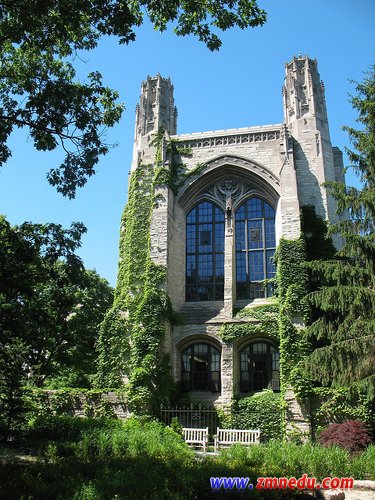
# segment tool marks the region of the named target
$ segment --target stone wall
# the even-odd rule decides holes
[[[239,370],[237,344],[225,344],[217,333],[224,321],[233,321],[233,309],[236,303],[235,227],[233,216],[238,207],[248,198],[254,196],[261,197],[276,209],[276,245],[280,238],[297,239],[300,235],[300,207],[307,204],[314,205],[317,214],[332,221],[336,221],[335,204],[322,183],[328,180],[343,180],[342,156],[339,150],[331,146],[323,83],[317,69],[317,61],[299,55],[286,65],[286,76],[283,90],[284,108],[284,123],[177,135],[177,113],[174,103],[172,83],[160,76],[150,77],[142,85],[142,95],[136,113],[134,152],[132,168],[137,168],[138,161],[155,163],[155,135],[162,126],[166,132],[165,139],[171,138],[179,149],[182,166],[179,179],[180,187],[173,190],[166,186],[156,187],[156,204],[152,216],[150,234],[151,260],[167,267],[166,289],[175,310],[183,316],[185,323],[174,327],[166,333],[164,349],[170,352],[174,377],[179,382],[181,374],[181,351],[194,342],[209,342],[221,351],[221,394],[215,403],[229,402],[238,390]],[[225,215],[224,301],[191,303],[185,303],[186,233],[186,216],[193,207],[205,199],[222,208]],[[289,390],[286,395],[289,432],[298,429],[303,436],[309,434],[305,411]],[[226,183],[237,184],[232,194],[220,193],[220,186]],[[166,143],[161,154],[164,166],[168,169]]]
[[[31,397],[34,403],[43,409],[58,415],[66,415],[80,417],[87,417],[94,416],[98,417],[108,415],[114,415],[118,418],[124,419],[128,417],[129,413],[124,396],[118,394],[114,392],[82,391],[78,390],[66,390],[40,390],[31,392]]]
[[[287,439],[305,442],[309,441],[311,437],[310,410],[308,407],[297,399],[292,388],[287,388],[284,398],[286,403],[285,413],[286,425],[286,435]]]
[[[281,166],[280,151],[280,144],[282,128],[281,124],[234,129],[220,130],[209,132],[204,132],[171,136],[179,142],[178,147],[190,148],[191,156],[183,158],[187,171],[194,169],[197,164],[206,163],[211,161],[216,158],[227,155],[242,158],[247,158],[264,166],[277,176]]]

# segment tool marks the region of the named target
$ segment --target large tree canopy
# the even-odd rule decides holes
[[[75,253],[80,244],[80,238],[85,229],[81,224],[74,223],[68,231],[55,224],[36,224],[26,223],[18,227],[11,227],[4,217],[0,217],[0,360],[16,346],[24,353],[21,375],[28,375],[30,381],[40,386],[47,377],[69,369],[88,374],[93,371],[94,360],[96,356],[95,345],[100,324],[113,299],[112,290],[108,283],[94,272],[85,270],[80,259]]]
[[[76,51],[93,49],[102,35],[116,35],[122,44],[135,40],[137,28],[147,16],[157,30],[163,31],[171,24],[177,36],[195,35],[212,50],[217,50],[221,44],[218,32],[237,26],[242,29],[262,25],[266,18],[265,12],[259,8],[255,0],[217,1],[178,1],[172,0],[160,1],[146,0],[127,2],[120,0],[13,0],[0,3],[0,165],[4,164],[11,154],[7,141],[14,128],[28,127],[36,149],[45,151],[54,149],[59,145],[65,152],[65,159],[61,165],[48,171],[48,180],[59,192],[71,198],[75,196],[77,187],[82,187],[94,172],[100,156],[108,152],[109,146],[105,141],[105,128],[110,127],[120,120],[123,106],[117,102],[118,93],[102,85],[101,75],[96,72],[89,75],[86,83],[77,81],[72,61]]]
[[[375,398],[375,377],[374,373],[375,357],[375,168],[375,66],[373,66],[364,81],[356,86],[357,95],[350,100],[359,115],[357,121],[362,126],[358,130],[351,127],[345,127],[354,146],[353,150],[347,150],[352,167],[359,177],[363,186],[359,189],[334,182],[327,183],[337,201],[339,213],[346,211],[349,217],[331,226],[330,232],[340,233],[344,238],[345,243],[339,254],[340,260],[315,261],[311,265],[312,271],[323,281],[324,286],[310,294],[309,299],[319,316],[308,329],[307,334],[313,348],[311,353],[304,361],[305,368],[311,377],[325,385],[359,387],[365,388]]]

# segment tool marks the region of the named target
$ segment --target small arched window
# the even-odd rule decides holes
[[[240,370],[241,374],[240,385],[241,392],[260,391],[267,388],[275,390],[279,390],[279,382],[280,378],[279,373],[279,352],[277,348],[268,342],[254,342],[245,347],[240,353]]]
[[[210,202],[206,201],[199,204],[190,211],[186,219],[186,301],[208,301],[223,300],[224,294],[224,215],[221,209]]]
[[[220,391],[220,351],[208,343],[197,343],[188,347],[182,354],[181,390],[186,391],[209,391],[216,392]]]
[[[273,207],[265,201],[256,197],[252,197],[242,204],[237,210],[235,216],[236,262],[236,285],[237,299],[253,299],[272,295],[272,286],[264,287],[262,282],[267,279],[273,278],[275,274],[275,267],[273,263],[273,258],[276,246],[275,233],[275,211]]]

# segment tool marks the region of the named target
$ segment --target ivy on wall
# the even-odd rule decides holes
[[[177,194],[178,190],[185,184],[187,180],[201,173],[206,166],[205,162],[196,164],[194,168],[187,170],[186,164],[183,163],[183,157],[188,157],[192,156],[192,152],[191,148],[179,146],[179,140],[175,139],[170,139],[163,129],[160,129],[158,134],[155,135],[154,143],[160,152],[163,150],[166,152],[166,156],[168,160],[168,166],[166,167],[162,165],[162,157],[155,159],[160,162],[155,184],[168,186],[174,194]]]
[[[264,442],[273,439],[280,439],[282,435],[282,395],[269,390],[265,390],[252,396],[245,397],[240,399],[233,404],[232,413],[229,417],[229,422],[226,422],[232,427],[238,429],[260,429],[261,433],[261,441]]]
[[[307,396],[310,390],[310,381],[303,376],[299,363],[307,349],[306,343],[302,336],[302,329],[310,310],[304,298],[308,291],[308,273],[305,265],[306,255],[304,239],[288,240],[281,238],[276,254],[276,261],[277,267],[276,276],[277,290],[280,308],[279,312],[280,364],[280,375],[282,391],[291,385],[298,397],[303,398]]]
[[[312,423],[315,432],[319,432],[322,428],[331,423],[341,423],[347,420],[359,420],[364,422],[374,429],[375,422],[375,401],[364,392],[360,392],[352,393],[348,387],[336,388],[318,387],[313,389],[312,397],[313,407],[313,415]]]
[[[98,344],[99,352],[97,386],[120,387],[126,381],[126,391],[129,408],[137,413],[156,413],[160,404],[168,400],[174,388],[168,356],[162,353],[162,345],[172,317],[170,301],[163,287],[166,276],[166,271],[163,266],[155,264],[150,257],[150,228],[152,213],[157,202],[155,192],[155,187],[168,182],[162,160],[162,151],[164,139],[164,130],[155,135],[153,144],[156,148],[155,161],[152,165],[141,164],[132,172],[128,194],[128,202],[124,210],[121,225],[119,271],[113,306],[102,324]]]
[[[224,323],[220,329],[219,334],[223,340],[230,341],[244,337],[253,337],[261,335],[271,337],[278,341],[278,314],[279,308],[277,303],[274,299],[272,303],[249,308],[245,308],[238,312],[235,317],[238,318],[246,318],[247,321],[243,323]]]
[[[167,133],[161,128],[155,135],[150,145],[155,148],[154,164],[147,165],[140,163],[131,175],[128,196],[128,202],[124,210],[121,223],[120,250],[120,260],[114,304],[102,323],[98,343],[98,372],[96,380],[96,387],[122,387],[125,381],[129,408],[136,412],[153,414],[157,412],[160,404],[168,402],[174,390],[169,359],[162,351],[163,340],[174,317],[169,298],[163,288],[166,277],[166,271],[163,267],[152,262],[150,256],[150,231],[151,219],[154,208],[158,206],[159,196],[156,191],[159,186],[166,186],[176,193],[181,185],[189,178],[200,173],[206,165],[200,164],[187,173],[181,157],[191,155],[191,149],[179,147],[178,141],[170,140]],[[164,154],[166,154],[168,162],[164,162]]]
[[[127,407],[125,396],[122,390],[113,392],[103,389],[95,390],[70,388],[55,390],[38,389],[27,387],[25,391],[28,402],[28,407],[32,412],[33,418],[46,418],[57,415],[75,416],[78,412],[88,417],[116,417],[116,407],[121,409],[125,412]]]

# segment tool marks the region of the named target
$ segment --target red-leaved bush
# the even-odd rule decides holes
[[[364,422],[357,420],[349,420],[342,423],[335,423],[330,425],[319,434],[318,441],[325,446],[335,445],[345,449],[351,452],[356,452],[361,451],[366,448],[366,446],[372,442],[371,434]]]

